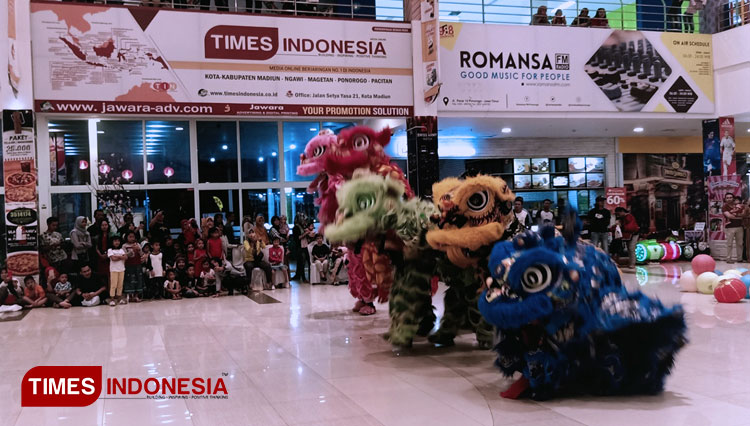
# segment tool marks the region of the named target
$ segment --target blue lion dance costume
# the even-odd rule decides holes
[[[486,320],[497,328],[497,365],[508,378],[518,371],[524,376],[500,395],[509,398],[525,396],[541,400],[563,395],[586,394],[605,395],[656,394],[662,391],[678,350],[686,344],[684,313],[680,305],[669,308],[637,291],[630,293],[624,286],[616,266],[605,253],[590,245],[578,241],[580,222],[574,212],[569,212],[562,237],[556,236],[554,228],[542,229],[541,235],[527,232],[510,241],[499,242],[493,248],[489,261],[491,276],[487,281],[487,287],[479,301],[479,308]]]

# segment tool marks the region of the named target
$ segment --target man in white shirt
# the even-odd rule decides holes
[[[513,211],[516,218],[525,228],[530,229],[531,225],[531,217],[528,211],[522,207],[524,201],[523,197],[517,197],[514,202],[514,209]]]
[[[551,211],[552,201],[548,199],[543,200],[543,205],[542,209],[537,212],[536,219],[537,225],[541,226],[544,225],[555,225],[555,219],[554,212]]]
[[[728,169],[734,160],[736,143],[730,135],[728,131],[725,131],[723,137],[721,141],[720,146],[722,153],[722,175],[726,176],[730,174]]]

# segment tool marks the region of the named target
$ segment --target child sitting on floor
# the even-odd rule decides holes
[[[176,279],[176,275],[174,270],[169,270],[166,275],[167,275],[167,279],[164,283],[165,294],[165,298],[170,299],[177,300],[181,299],[181,287],[180,283]]]

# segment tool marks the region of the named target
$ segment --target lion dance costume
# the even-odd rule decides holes
[[[512,211],[512,204],[515,198],[503,179],[480,175],[463,179],[447,178],[433,185],[433,196],[440,213],[439,225],[427,233],[426,238],[430,246],[445,253],[448,261],[444,259],[439,263],[439,274],[448,286],[444,299],[445,311],[438,331],[429,337],[431,342],[442,345],[451,345],[460,328],[474,331],[480,348],[491,349],[494,336],[494,328],[483,319],[477,308],[480,285],[489,274],[487,268],[487,259],[493,245],[500,240],[507,239],[518,232],[520,225]]]
[[[342,130],[338,138],[329,131],[324,131],[307,143],[297,174],[306,175],[320,173],[307,190],[318,193],[316,203],[320,205],[319,220],[323,229],[334,220],[338,204],[335,193],[346,181],[350,180],[357,169],[365,169],[382,176],[388,176],[401,183],[407,196],[413,197],[413,193],[399,167],[390,163],[390,157],[383,151],[390,141],[391,131],[387,128],[377,133],[364,125]],[[393,281],[393,271],[390,260],[379,248],[381,241],[366,239],[347,251],[350,293],[358,300],[353,310],[363,315],[370,315],[375,313],[374,301],[384,302],[388,300],[389,291]]]
[[[508,378],[518,371],[523,376],[501,395],[510,398],[525,396],[540,400],[560,395],[584,393],[602,395],[655,394],[660,392],[673,364],[676,353],[686,343],[684,314],[680,306],[669,308],[639,292],[628,292],[622,282],[617,268],[607,255],[593,246],[578,241],[580,223],[574,213],[568,213],[568,222],[563,229],[563,236],[556,237],[552,227],[543,229],[541,235],[526,232],[512,241],[499,242],[493,249],[489,261],[492,278],[487,280],[488,288],[481,297],[479,306],[484,317],[498,329],[497,365]]]
[[[339,207],[336,222],[326,227],[326,236],[332,241],[339,241],[357,245],[367,238],[383,239],[383,251],[389,255],[395,267],[395,276],[389,298],[390,329],[386,336],[395,348],[406,348],[411,346],[413,338],[417,335],[426,336],[432,329],[436,319],[431,302],[432,290],[431,282],[436,268],[437,254],[426,244],[425,234],[433,225],[432,219],[438,212],[433,204],[416,198],[404,200],[404,185],[399,181],[362,170],[355,173],[353,179],[345,183],[337,193]]]

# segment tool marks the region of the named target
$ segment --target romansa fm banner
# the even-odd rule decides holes
[[[713,113],[714,101],[711,35],[578,28],[505,26],[440,22],[440,63],[443,85],[438,106],[440,111],[467,111],[490,112],[519,111],[559,111]]]
[[[411,25],[402,23],[313,19],[213,13],[133,7],[99,6],[40,2],[31,4],[32,44],[34,60],[35,107],[38,112],[65,113],[148,114],[194,114],[272,116],[408,116],[413,112]]]

